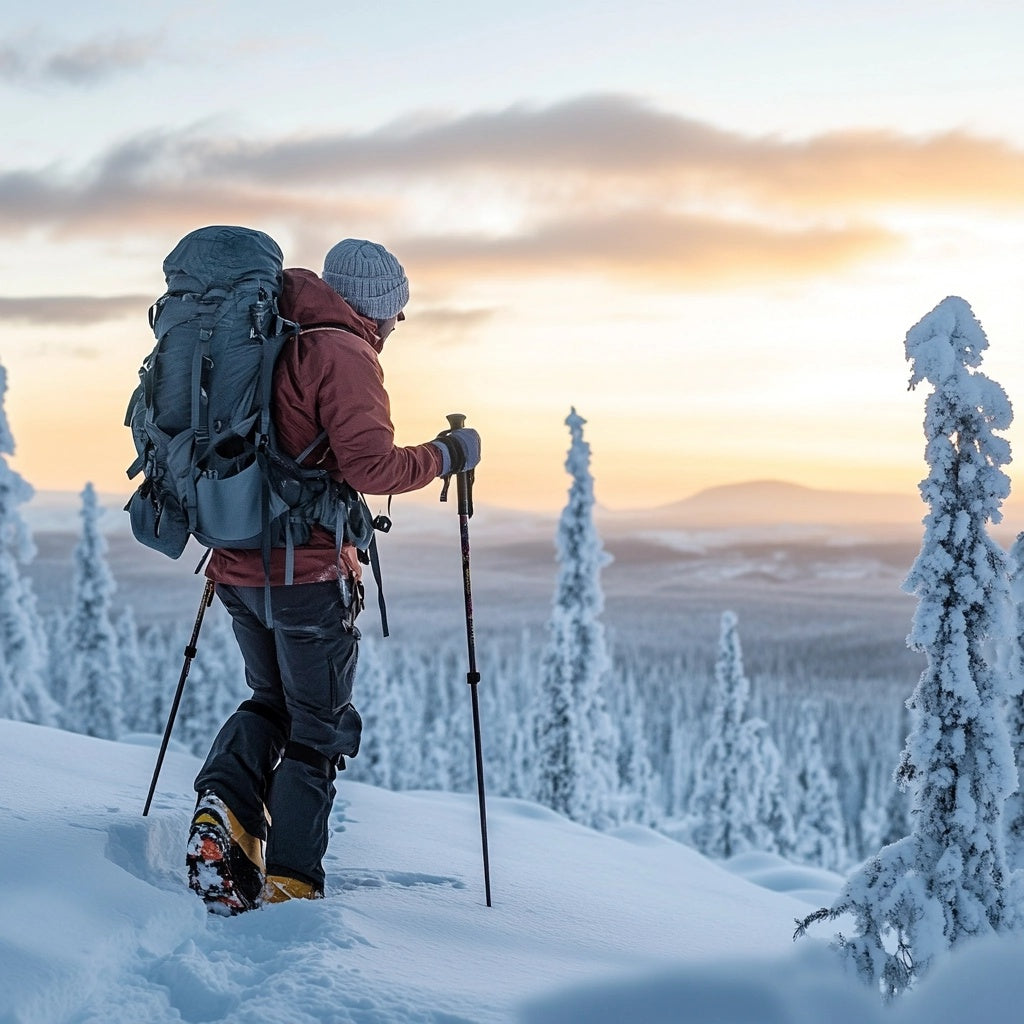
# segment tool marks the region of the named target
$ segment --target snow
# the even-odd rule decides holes
[[[185,885],[182,854],[198,760],[176,748],[168,754],[150,817],[140,817],[157,740],[117,743],[22,723],[0,720],[0,887],[0,1021],[4,1024],[124,1024],[215,1021],[278,1024],[413,1022],[700,1021],[704,1024],[836,1022],[927,1024],[982,1019],[991,1024],[1018,1020],[1024,985],[1019,966],[1024,947],[1017,939],[982,940],[945,960],[923,985],[886,1012],[872,993],[848,976],[822,938],[792,942],[793,920],[837,893],[841,877],[755,852],[721,865],[638,825],[599,834],[532,803],[493,799],[488,808],[494,907],[484,906],[476,796],[385,791],[340,778],[328,867],[328,899],[278,905],[232,919],[210,916]]]

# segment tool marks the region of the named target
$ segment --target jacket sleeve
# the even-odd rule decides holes
[[[327,354],[317,396],[320,423],[325,430],[342,478],[358,491],[377,495],[402,493],[422,488],[438,476],[442,467],[441,452],[430,442],[410,447],[395,446],[389,398],[384,385],[383,371],[372,348],[361,339],[345,334],[335,334],[323,348]]]

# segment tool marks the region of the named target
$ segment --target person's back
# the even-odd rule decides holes
[[[358,313],[320,277],[306,269],[286,269],[280,304],[281,315],[303,327],[300,334],[286,343],[275,367],[273,413],[279,448],[295,458],[313,445],[304,463],[325,469],[337,480],[346,482],[362,494],[398,494],[422,488],[442,472],[442,453],[432,442],[411,447],[396,447],[389,402],[378,357],[381,344],[376,322]],[[335,537],[326,530],[315,526],[309,543],[295,550],[294,583],[320,582],[334,571]],[[220,582],[255,586],[266,579],[261,551],[222,550],[214,552],[207,575]],[[285,583],[285,552],[276,548],[271,554],[271,583]],[[341,570],[359,574],[355,551],[347,545]],[[320,444],[313,443],[326,432]]]

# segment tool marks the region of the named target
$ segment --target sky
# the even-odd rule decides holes
[[[935,966],[919,987],[890,1007],[843,971],[838,955],[827,948],[831,925],[793,943],[794,919],[835,900],[841,877],[753,851],[721,863],[638,825],[598,834],[525,800],[491,799],[487,808],[494,897],[489,909],[483,900],[475,794],[393,792],[347,781],[332,814],[333,835],[326,859],[327,899],[286,903],[231,918],[210,916],[185,884],[182,848],[194,801],[190,783],[201,762],[172,748],[164,765],[151,814],[141,817],[157,737],[134,737],[148,745],[113,742],[0,719],[6,785],[0,815],[3,833],[19,839],[0,845],[0,976],[7,1019],[21,1024],[221,1022],[313,1024],[512,1024],[713,1021],[719,1024],[884,1024],[948,1024],[970,1020],[1001,1024],[1019,1021],[1023,986],[1020,936],[975,939]]]
[[[1024,261],[1023,7],[1012,0],[805,3],[529,0],[506,4],[384,2],[366,6],[299,0],[286,8],[260,0],[152,5],[111,1],[48,5],[45,20],[28,5],[5,2],[0,41],[0,359],[9,371],[6,407],[18,448],[13,464],[37,489],[130,491],[124,470],[135,454],[122,420],[141,360],[153,345],[145,310],[164,288],[160,263],[184,233],[208,223],[243,223],[271,233],[292,265],[320,269],[325,251],[342,236],[380,240],[404,263],[412,286],[407,316],[382,355],[399,444],[427,441],[459,410],[484,438],[477,501],[553,510],[565,502],[569,408],[586,417],[598,502],[613,509],[665,504],[711,486],[771,477],[815,487],[912,492],[923,473],[923,394],[907,394],[906,331],[950,293],[967,299],[992,342],[983,369],[1013,397],[1024,394],[1020,267]]]

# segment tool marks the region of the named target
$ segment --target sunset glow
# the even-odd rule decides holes
[[[205,223],[243,223],[266,230],[283,246],[287,264],[321,268],[324,252],[342,236],[368,237],[385,243],[405,265],[413,291],[406,319],[382,355],[400,444],[433,437],[453,409],[465,412],[485,440],[478,500],[520,507],[555,508],[564,500],[565,417],[572,405],[586,418],[599,502],[614,509],[666,503],[713,485],[767,477],[837,489],[912,491],[922,472],[922,395],[907,395],[904,333],[949,293],[969,301],[992,342],[983,370],[1024,403],[1020,268],[1024,263],[1024,83],[1018,71],[1024,8],[1004,3],[836,3],[823,12],[795,3],[668,4],[645,0],[628,7],[579,0],[557,7],[530,0],[507,10],[399,3],[353,11],[339,4],[299,3],[276,40],[266,34],[280,7],[227,0],[170,14],[116,1],[85,18],[57,16],[55,33],[26,9],[7,16],[0,53],[5,156],[0,175],[0,360],[8,369],[7,411],[18,447],[14,465],[37,489],[125,491],[132,444],[121,422],[139,362],[152,345],[145,310],[163,289],[161,261],[182,234]],[[196,60],[189,25],[199,19],[210,59]]]

